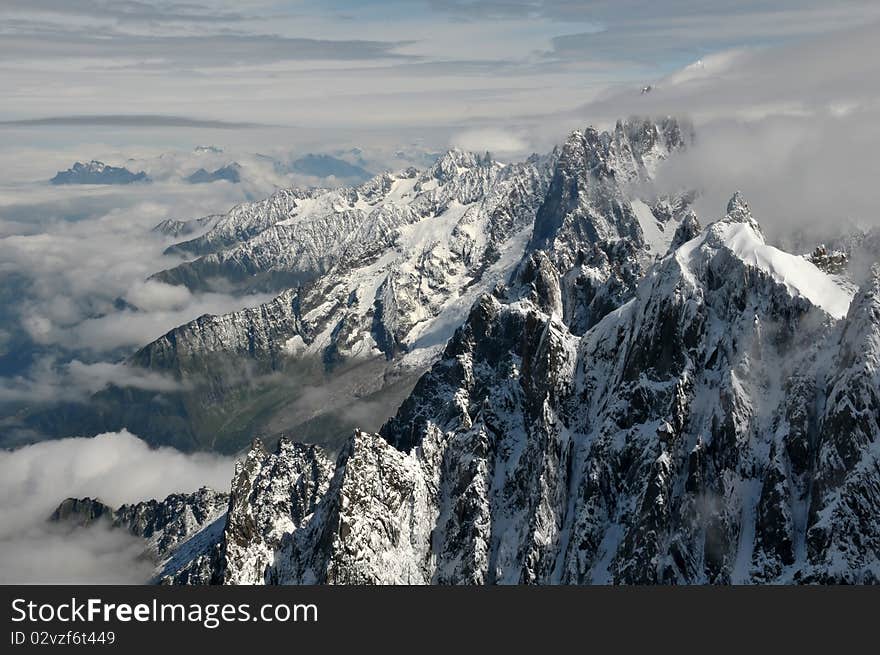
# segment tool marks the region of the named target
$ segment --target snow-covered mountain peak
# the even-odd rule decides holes
[[[114,167],[97,160],[92,160],[86,163],[77,162],[70,168],[65,171],[59,171],[49,182],[54,185],[75,184],[128,184],[134,182],[149,182],[151,178],[143,171],[135,173],[123,167]]]
[[[399,409],[377,433],[350,429],[334,463],[329,452],[282,439],[273,452],[256,443],[237,467],[222,532],[212,523],[167,581],[243,583],[656,583],[867,582],[880,580],[880,268],[855,296],[836,276],[768,244],[742,193],[733,194],[723,217],[702,230],[689,192],[667,197],[639,198],[659,161],[688,143],[688,128],[673,120],[631,119],[606,132],[574,131],[557,154],[507,166],[461,150],[451,150],[426,170],[384,174],[357,188],[315,192],[245,211],[203,273],[289,274],[307,260],[309,276],[258,308],[192,321],[143,349],[134,362],[194,377],[205,371],[213,382],[208,403],[189,406],[232,422],[241,388],[227,386],[217,363],[289,377],[292,385],[253,392],[275,430],[246,427],[247,435],[287,433],[313,440],[307,421],[327,432],[326,416],[345,414],[348,389],[359,402],[389,392]],[[297,415],[315,403],[296,395],[308,380],[309,361],[334,380],[320,414]],[[193,440],[200,445],[217,434],[206,430]]]
[[[807,299],[815,306],[820,308],[836,319],[846,316],[852,297],[851,292],[837,284],[833,278],[818,268],[806,258],[790,254],[767,244],[759,224],[752,216],[747,204],[738,191],[728,204],[727,216],[709,226],[701,236],[686,243],[677,250],[675,256],[689,276],[698,276],[715,260],[719,250],[727,254],[723,269],[729,273],[734,272],[733,262],[740,262],[747,267],[769,275],[775,282],[785,287],[789,294]]]
[[[760,224],[753,217],[750,208],[741,191],[737,190],[728,202],[726,210],[726,215],[722,220],[729,222],[748,223],[757,232],[761,232]]]
[[[672,118],[655,120],[635,118],[619,122],[612,132],[600,132],[593,127],[571,133],[561,148],[548,193],[535,218],[530,250],[544,250],[561,277],[560,282],[564,321],[572,332],[580,334],[632,297],[638,281],[657,258],[665,255],[676,238],[677,229],[690,210],[693,194],[683,193],[673,197],[638,199],[635,190],[652,179],[657,163],[688,143],[683,135],[689,131]],[[677,236],[681,244],[699,233],[699,222],[694,217]]]
[[[691,142],[693,129],[688,122],[668,116],[658,119],[639,117],[632,117],[617,122],[613,133],[603,137],[611,143],[610,153],[615,161],[614,166],[618,171],[618,175],[623,174],[626,180],[643,180],[654,176],[659,164],[675,151],[685,147]]]
[[[667,118],[658,121],[636,118],[619,122],[613,132],[600,132],[593,127],[571,133],[562,146],[548,195],[536,218],[532,245],[553,252],[555,263],[562,269],[569,268],[576,258],[576,252],[591,244],[628,239],[640,247],[646,243],[645,229],[633,207],[629,191],[630,184],[647,182],[652,179],[658,164],[676,150],[685,147],[687,140],[682,136],[686,131],[675,119]],[[651,216],[646,222],[655,223],[657,217]],[[652,224],[651,231],[657,232]]]
[[[76,162],[73,167],[76,170],[80,170],[97,173],[100,173],[107,169],[107,165],[100,161],[96,160],[92,160],[87,163]]]
[[[437,179],[446,179],[456,175],[460,175],[463,169],[467,169],[492,166],[493,162],[488,152],[483,155],[476,154],[470,151],[466,151],[456,147],[448,150],[442,155],[437,160],[430,169],[430,174]]]

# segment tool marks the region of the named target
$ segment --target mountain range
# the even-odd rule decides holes
[[[109,185],[118,184],[130,184],[136,182],[149,182],[151,178],[143,171],[135,173],[123,167],[113,167],[97,160],[93,160],[87,163],[77,162],[70,168],[65,171],[59,171],[49,182],[54,185],[85,184]]]
[[[377,428],[436,357],[475,299],[505,279],[522,255],[535,214],[549,183],[554,155],[536,156],[516,164],[502,164],[488,157],[452,149],[428,169],[383,174],[362,185],[337,189],[281,189],[265,200],[236,206],[229,213],[192,222],[166,221],[156,228],[167,234],[191,235],[168,250],[187,258],[181,265],[152,276],[160,282],[185,285],[194,290],[271,291],[279,293],[268,303],[222,316],[203,316],[172,331],[133,354],[128,364],[172,376],[180,382],[180,391],[167,393],[112,387],[96,395],[88,405],[71,404],[34,418],[34,427],[44,432],[73,434],[128,426],[153,444],[169,444],[187,450],[210,449],[237,453],[258,432],[274,437],[293,431],[335,448],[356,425]]]
[[[176,496],[154,505],[203,519],[171,521],[164,550],[160,526],[146,549],[157,562],[155,582],[188,584],[602,584],[877,583],[880,574],[880,266],[856,276],[845,250],[816,249],[810,256],[793,255],[771,245],[741,192],[711,217],[696,216],[693,189],[663,196],[646,192],[659,167],[696,138],[685,120],[621,120],[611,131],[577,130],[554,152],[512,164],[453,149],[428,169],[382,174],[361,186],[332,190],[287,190],[198,223],[173,226],[190,237],[171,248],[188,259],[155,279],[196,290],[277,291],[269,303],[223,316],[203,316],[137,351],[128,364],[175,376],[187,389],[169,398],[112,388],[94,399],[102,407],[129,407],[125,425],[141,417],[156,443],[231,451],[261,433],[237,465],[228,498],[203,489],[191,502]],[[59,509],[61,519],[90,520],[97,514],[138,535],[127,513],[73,498]],[[372,404],[395,411],[361,411]]]

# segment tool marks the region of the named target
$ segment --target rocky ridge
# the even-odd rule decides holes
[[[826,274],[804,259],[768,246],[742,195],[736,194],[723,217],[653,265],[631,299],[582,335],[572,333],[561,319],[559,281],[549,257],[533,254],[525,276],[480,298],[437,362],[379,434],[355,433],[334,464],[319,450],[285,442],[272,455],[257,444],[237,471],[218,564],[211,579],[228,583],[664,583],[877,582],[880,558],[877,541],[878,473],[880,325],[880,269],[853,299]]]
[[[184,569],[198,573],[198,581],[210,578],[212,568],[219,565],[219,553],[217,546],[222,535],[230,495],[203,488],[193,493],[174,493],[162,500],[151,500],[123,505],[115,509],[95,498],[70,498],[63,500],[48,519],[53,522],[61,522],[82,527],[102,523],[114,529],[120,529],[145,540],[144,556],[156,563],[155,583],[166,579],[171,571],[180,583],[188,580],[177,571]]]

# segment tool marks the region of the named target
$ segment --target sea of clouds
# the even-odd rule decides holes
[[[68,525],[48,523],[47,519],[60,501],[68,497],[94,497],[113,507],[154,498],[161,499],[172,493],[194,491],[203,486],[227,491],[233,474],[234,459],[210,454],[185,454],[170,448],[152,448],[126,430],[87,438],[75,438],[39,443],[0,453],[0,583],[142,583],[148,580],[153,568],[151,562],[142,558],[145,543],[121,530],[105,527],[75,528]]]

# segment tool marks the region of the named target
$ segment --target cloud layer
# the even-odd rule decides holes
[[[205,454],[185,455],[170,448],[150,449],[143,441],[125,431],[88,438],[67,439],[30,445],[13,451],[0,451],[0,583],[143,583],[151,573],[150,563],[137,560],[143,549],[143,542],[122,532],[100,529],[78,529],[48,524],[45,520],[63,498],[90,496],[113,506],[155,498],[162,499],[171,493],[194,491],[203,485],[226,491],[230,482],[234,463],[232,459]]]
[[[183,288],[145,280],[150,274],[179,262],[162,254],[171,239],[151,229],[164,218],[188,218],[225,210],[243,198],[246,184],[189,185],[171,180],[147,185],[119,187],[53,187],[43,182],[0,185],[0,319],[0,401],[37,402],[79,400],[108,383],[167,391],[170,380],[130,369],[118,363],[129,353],[177,326],[206,313],[219,314],[266,301],[269,295],[238,297],[218,293],[194,294]],[[26,170],[28,157],[41,155],[30,153],[20,161]],[[262,194],[272,190],[271,180]]]

